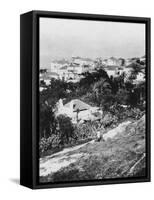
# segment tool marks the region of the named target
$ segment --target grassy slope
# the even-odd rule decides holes
[[[80,159],[76,162],[70,165],[51,175],[45,177],[41,177],[40,180],[42,182],[54,181],[55,182],[67,181],[100,179],[124,177],[139,176],[145,175],[145,120],[144,115],[141,119],[128,125],[123,133],[116,136],[112,139],[108,140],[104,142],[98,142],[91,144],[89,144],[82,148],[71,153],[71,154],[80,153],[84,153],[85,156]]]

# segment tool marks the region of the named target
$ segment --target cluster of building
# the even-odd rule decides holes
[[[47,70],[46,73],[40,73],[40,80],[42,80],[46,81],[49,79],[53,78],[63,80],[69,82],[78,82],[81,78],[83,73],[87,72],[93,72],[95,68],[95,62],[92,60],[88,58],[74,57],[73,57],[69,60],[64,60],[66,59],[59,60],[55,60],[50,63],[50,69]]]
[[[47,84],[46,85],[50,84],[51,77],[52,78],[63,80],[67,82],[77,82],[83,77],[83,73],[87,72],[91,73],[95,71],[95,70],[99,68],[103,68],[107,73],[109,77],[116,77],[124,73],[128,76],[129,76],[132,70],[132,64],[137,62],[137,61],[141,63],[143,67],[142,69],[144,72],[145,68],[145,56],[144,56],[140,58],[130,58],[126,59],[120,58],[110,57],[112,58],[104,59],[98,58],[94,60],[88,58],[74,57],[73,57],[69,60],[61,59],[63,60],[53,60],[50,64],[50,69],[46,70],[41,69],[40,74],[40,81],[44,80],[43,81]],[[144,73],[140,72],[137,76],[137,80],[143,79]]]
[[[50,84],[51,78],[63,80],[67,82],[77,82],[83,77],[83,73],[88,72],[92,73],[96,71],[97,69],[102,68],[107,72],[108,76],[114,78],[119,76],[123,73],[126,73],[125,79],[127,80],[132,73],[133,68],[134,70],[134,65],[140,66],[140,69],[136,76],[135,80],[133,80],[135,84],[145,80],[145,56],[139,58],[133,58],[129,59],[117,58],[112,57],[108,59],[103,60],[99,58],[94,60],[86,58],[77,57],[73,57],[69,60],[61,59],[63,60],[56,60],[52,61],[50,65],[50,69],[46,70],[47,69],[40,69],[40,81],[44,81],[46,85]],[[61,98],[57,103],[55,114],[58,115],[65,115],[71,118],[73,124],[79,123],[83,123],[85,121],[93,121],[101,119],[102,115],[102,110],[98,107],[93,107],[78,99],[74,99],[67,103],[63,105],[63,101]]]

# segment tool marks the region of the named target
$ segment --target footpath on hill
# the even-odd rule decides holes
[[[50,174],[54,173],[60,170],[61,168],[66,167],[75,162],[79,159],[84,158],[88,152],[86,153],[82,153],[84,152],[79,153],[80,148],[86,147],[86,145],[91,144],[95,142],[93,139],[92,141],[79,145],[72,147],[66,148],[61,151],[57,153],[52,154],[52,155],[41,158],[40,159],[40,175],[41,177],[46,176]],[[118,127],[112,129],[105,134],[104,135],[104,139],[106,142],[106,140],[114,138],[117,134],[121,133],[125,130],[126,126],[131,123],[130,121],[126,121],[118,125]],[[78,150],[78,153],[75,153],[76,150]]]

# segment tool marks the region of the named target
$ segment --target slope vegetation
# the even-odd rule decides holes
[[[145,115],[142,118],[134,122],[130,122],[123,127],[122,131],[117,132],[113,137],[106,137],[106,140],[104,141],[89,143],[78,149],[76,149],[67,153],[67,159],[71,158],[71,157],[76,155],[80,155],[76,161],[65,167],[60,168],[58,171],[49,174],[45,176],[41,176],[40,179],[41,182],[54,182],[86,180],[117,178],[130,177],[145,176],[146,163],[145,162],[146,158],[145,145]]]

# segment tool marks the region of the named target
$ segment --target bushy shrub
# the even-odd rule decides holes
[[[86,139],[93,136],[94,132],[91,124],[89,123],[91,122],[87,122],[83,124],[76,125],[75,129],[75,133],[77,138],[77,140],[81,140]]]
[[[112,125],[113,125],[117,124],[118,120],[117,116],[112,114],[108,112],[108,113],[105,114],[101,120],[101,123],[104,128],[106,128]]]
[[[132,118],[135,119],[139,119],[144,115],[145,111],[142,111],[138,108],[130,108],[126,113],[127,116]]]
[[[145,111],[138,108],[133,107],[135,108],[133,108],[129,106],[125,107],[127,106],[123,106],[116,104],[117,105],[113,105],[111,111],[109,112],[113,113],[111,114],[117,117],[117,120],[124,120],[130,118],[135,119],[139,119],[144,115]]]
[[[88,121],[82,124],[79,124],[75,126],[75,131],[76,137],[78,142],[82,140],[88,140],[95,139],[97,134],[97,130],[101,128],[104,128],[102,127],[101,126],[100,121]]]
[[[39,145],[39,149],[40,153],[42,153],[46,151],[52,147],[52,142],[51,137],[47,138],[41,138]]]
[[[59,149],[64,147],[69,144],[74,143],[75,143],[76,137],[74,130],[74,127],[72,123],[70,118],[66,116],[62,115],[59,115],[56,120],[56,126],[54,131],[53,132],[51,128],[50,131],[50,136],[48,137],[42,137],[40,138],[39,149],[40,153],[42,153],[49,150]]]

